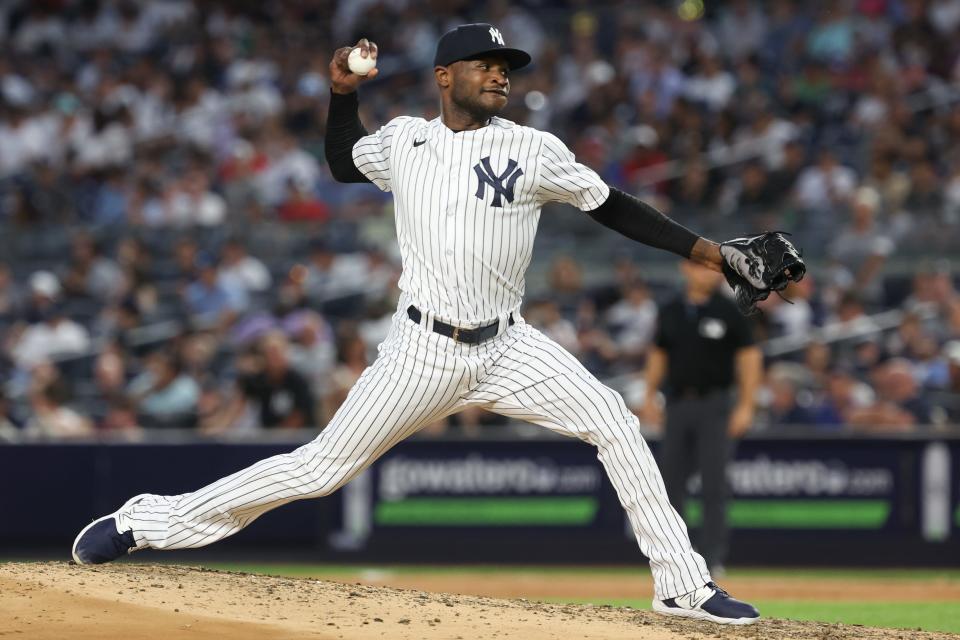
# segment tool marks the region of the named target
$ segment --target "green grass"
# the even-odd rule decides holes
[[[960,603],[948,601],[912,602],[859,602],[762,600],[753,602],[765,617],[865,625],[865,626],[924,630],[960,633],[960,621],[957,614]],[[650,602],[631,599],[578,599],[573,602],[584,604],[622,606],[640,609],[650,609]],[[551,602],[572,602],[568,599],[547,599]]]

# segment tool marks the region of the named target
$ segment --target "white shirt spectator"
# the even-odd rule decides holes
[[[845,201],[851,197],[857,185],[856,175],[852,169],[839,165],[835,165],[826,170],[816,164],[804,170],[798,178],[796,189],[796,196],[799,204],[806,208],[822,210],[829,208],[839,201]]]
[[[29,164],[38,161],[51,159],[51,151],[58,146],[54,144],[57,127],[57,118],[47,112],[37,116],[23,119],[18,122],[0,125],[0,138],[3,142],[0,146],[0,176],[13,175],[27,168]]]
[[[932,0],[928,6],[927,14],[931,23],[940,34],[945,36],[952,37],[960,26],[960,1],[956,0]]]
[[[198,100],[178,114],[175,130],[182,142],[196,145],[206,148],[212,148],[216,140],[221,119],[229,117],[229,113],[225,106],[225,99],[216,90],[206,90]]]
[[[769,170],[779,170],[784,164],[784,145],[798,136],[797,126],[792,122],[766,114],[762,114],[764,121],[738,130],[734,137],[734,151],[735,157],[744,159],[759,155],[763,157],[764,163]],[[721,156],[724,161],[729,159]]]
[[[83,326],[67,318],[60,318],[29,326],[23,332],[12,350],[13,359],[20,368],[28,369],[55,356],[77,355],[86,352],[90,345],[89,334]]]
[[[620,329],[616,333],[616,340],[618,345],[627,352],[638,353],[649,345],[655,331],[658,312],[657,304],[652,299],[648,298],[637,304],[629,299],[620,300],[607,311],[606,320],[609,325]]]
[[[336,254],[328,266],[324,268],[315,262],[309,263],[305,284],[305,288],[311,297],[320,300],[328,300],[365,291],[368,285],[368,260],[365,254],[358,253]]]
[[[737,60],[756,52],[766,39],[767,31],[767,19],[763,12],[755,3],[744,0],[736,0],[731,7],[723,11],[717,26],[717,32],[723,52],[733,59]]]
[[[134,132],[138,141],[145,141],[157,139],[174,133],[177,119],[176,114],[169,100],[172,90],[169,79],[161,76],[142,93],[131,107],[134,123]]]
[[[172,198],[168,208],[166,222],[174,226],[188,226],[192,225],[209,226],[215,226],[223,223],[226,217],[226,204],[223,198],[214,192],[207,191],[201,194],[192,194],[184,192],[177,192]]]
[[[44,45],[57,49],[65,43],[66,33],[63,21],[54,11],[47,15],[30,15],[18,26],[13,39],[13,46],[18,53],[27,54],[34,52]]]
[[[209,189],[209,181],[206,175],[200,170],[192,170],[185,175],[170,198],[167,209],[166,223],[176,226],[188,226],[192,225],[213,226],[223,223],[226,217],[226,203],[223,197]]]
[[[33,412],[24,429],[24,436],[29,439],[57,439],[87,437],[94,434],[95,430],[90,420],[69,407],[63,406],[50,406]]]
[[[806,335],[813,327],[813,311],[808,301],[804,299],[791,299],[791,304],[782,303],[775,306],[769,314],[774,324],[780,327],[783,336],[799,336]]]
[[[736,89],[736,82],[733,76],[728,72],[720,70],[709,74],[698,74],[687,80],[684,91],[686,96],[693,101],[706,104],[713,111],[721,111],[727,106]]]
[[[296,180],[298,184],[315,185],[320,178],[320,169],[316,158],[297,146],[295,140],[291,138],[283,142],[283,147],[270,164],[258,177],[259,188],[263,201],[270,206],[277,206],[281,204],[287,195],[287,185],[290,180]]]
[[[247,255],[228,265],[225,261],[219,269],[219,276],[225,280],[234,282],[248,291],[253,292],[265,291],[271,286],[272,280],[270,272],[260,260],[252,256]]]
[[[95,169],[125,165],[131,160],[133,152],[133,143],[131,134],[127,127],[119,122],[112,122],[99,131],[90,130],[84,140],[75,143],[76,163],[82,169]]]

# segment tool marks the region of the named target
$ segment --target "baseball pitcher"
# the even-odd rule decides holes
[[[580,163],[557,137],[498,117],[510,97],[510,73],[531,63],[527,52],[506,46],[499,30],[490,24],[467,24],[446,33],[437,44],[434,73],[442,104],[441,116],[430,121],[402,115],[369,134],[358,118],[357,85],[377,72],[366,63],[363,77],[348,70],[349,46],[336,51],[329,67],[332,86],[325,154],[335,179],[345,182],[371,182],[394,196],[397,233],[402,256],[401,299],[377,359],[361,376],[340,409],[315,440],[290,453],[269,458],[192,493],[170,496],[147,494],[134,497],[115,512],[90,523],[77,537],[71,553],[78,564],[104,563],[136,550],[203,547],[238,532],[264,513],[290,501],[326,496],[344,485],[394,445],[429,424],[468,407],[479,407],[516,419],[529,421],[594,445],[633,527],[641,551],[650,559],[655,589],[655,611],[727,624],[751,624],[760,617],[755,607],[732,598],[712,581],[703,558],[692,548],[684,523],[669,502],[658,468],[640,432],[638,421],[617,393],[602,384],[571,355],[526,322],[519,313],[541,208],[546,202],[567,202],[601,223],[641,243],[664,249],[721,271],[736,288],[743,309],[803,275],[803,262],[782,235],[770,234],[718,244],[697,236],[639,200],[605,184],[595,172]],[[361,39],[359,57],[377,59],[377,46]]]

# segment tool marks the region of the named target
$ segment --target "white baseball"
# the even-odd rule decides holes
[[[366,76],[376,65],[376,60],[368,53],[367,57],[361,57],[361,48],[357,47],[352,49],[348,56],[348,67],[351,72],[359,76]]]

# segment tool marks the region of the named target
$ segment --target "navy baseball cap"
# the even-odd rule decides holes
[[[511,70],[522,68],[531,62],[531,56],[526,52],[519,49],[506,47],[500,30],[488,23],[464,24],[444,34],[439,40],[433,66],[447,66],[454,62],[476,58],[486,54],[495,54],[505,58]]]

